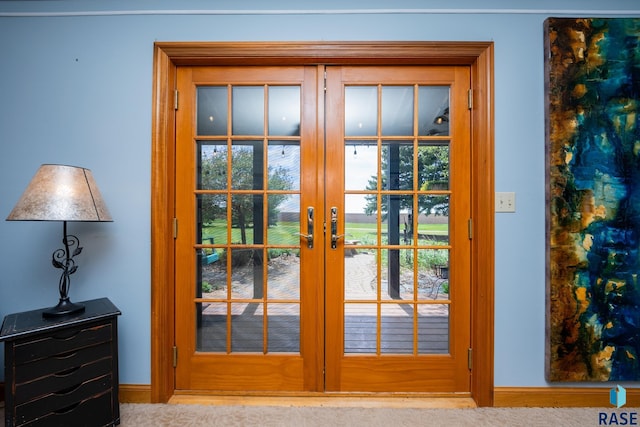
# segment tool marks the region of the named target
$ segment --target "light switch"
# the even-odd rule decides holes
[[[495,192],[495,212],[516,212],[515,199],[515,192]]]

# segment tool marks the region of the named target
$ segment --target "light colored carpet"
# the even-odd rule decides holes
[[[120,404],[122,427],[197,427],[201,426],[250,427],[331,427],[335,426],[392,427],[446,426],[461,427],[469,426],[478,427],[490,426],[529,427],[547,427],[551,426],[574,427],[584,427],[602,425],[599,421],[600,413],[605,413],[607,417],[617,417],[617,422],[612,425],[623,425],[622,413],[635,413],[637,424],[637,408],[622,408],[618,410],[614,408],[477,408],[471,409],[361,408],[349,407],[251,406],[231,405],[227,406],[186,404]],[[0,420],[4,419],[4,412],[0,401]],[[629,424],[629,414],[624,424]],[[87,425],[92,426],[89,420]]]
[[[516,408],[436,409],[351,408],[335,407],[232,406],[197,405],[187,404],[121,404],[121,425],[125,427],[206,426],[304,427],[319,426],[327,427],[334,426],[398,427],[405,426],[415,427],[422,426],[500,426],[545,427],[549,426],[578,427],[599,426],[599,412],[613,413],[621,411],[608,408]]]

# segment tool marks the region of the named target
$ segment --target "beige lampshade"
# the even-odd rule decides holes
[[[7,218],[8,221],[87,221],[110,222],[112,218],[104,202],[90,170],[80,167],[61,165],[43,164],[38,170],[20,199]]]

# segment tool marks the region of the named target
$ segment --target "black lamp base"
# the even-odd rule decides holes
[[[83,313],[85,310],[85,306],[81,304],[76,303],[72,303],[68,298],[64,299],[61,298],[59,302],[56,306],[46,310],[42,314],[43,318],[49,318],[47,319],[58,318],[64,316]]]

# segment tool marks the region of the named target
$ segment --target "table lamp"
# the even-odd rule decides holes
[[[6,221],[63,221],[63,248],[55,250],[52,255],[53,266],[63,270],[59,282],[60,303],[43,312],[44,318],[56,318],[67,315],[83,313],[84,305],[71,302],[69,298],[70,277],[77,269],[74,257],[82,252],[78,237],[67,234],[67,222],[111,222],[112,219],[104,202],[90,170],[73,166],[49,164],[42,164],[25,191],[7,218]]]

